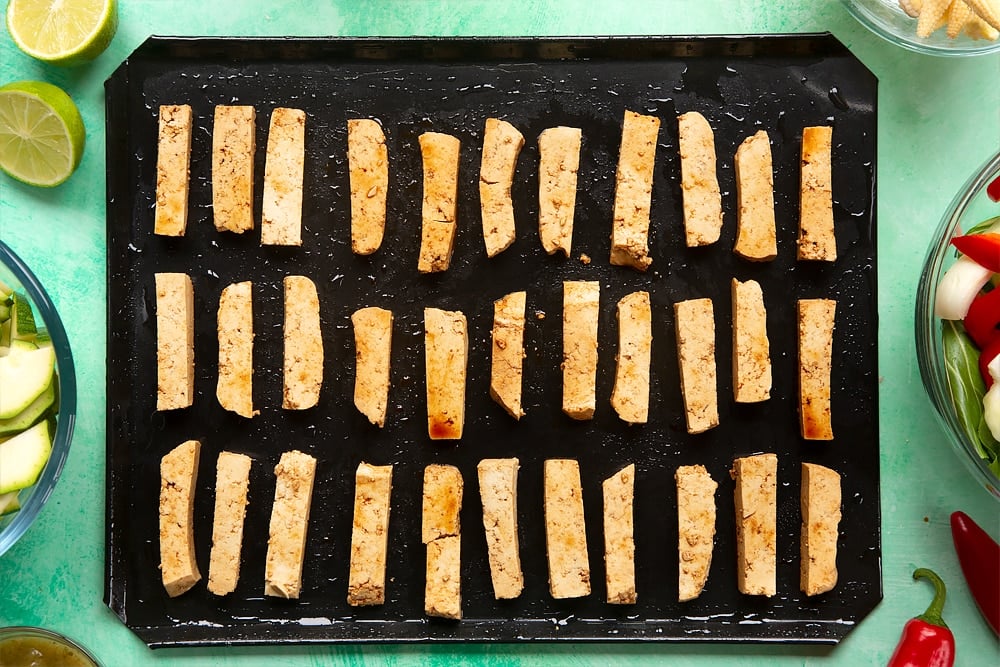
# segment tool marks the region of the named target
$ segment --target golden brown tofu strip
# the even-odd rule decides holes
[[[836,261],[837,252],[832,203],[831,162],[832,126],[816,126],[803,128],[801,151],[800,190],[800,213],[797,258],[802,260]]]
[[[216,492],[213,523],[212,545],[209,569],[208,590],[217,595],[227,595],[235,590],[240,574],[241,556],[251,463],[250,456],[224,451],[218,455],[216,471]]]
[[[477,467],[483,514],[483,523],[486,536],[492,582],[496,599],[511,599],[520,596],[524,585],[519,553],[517,506],[517,484],[519,461],[515,458],[503,459],[483,459]]]
[[[607,597],[608,604],[635,604],[637,600],[635,573],[633,511],[635,472],[635,467],[632,463],[603,482],[604,535]]]
[[[466,375],[468,351],[467,321],[463,313],[456,311],[446,311],[433,308],[424,308],[425,332],[426,391],[428,426],[428,432],[431,439],[460,439],[464,428]]]
[[[315,284],[305,276],[286,276],[284,280],[284,342],[283,409],[305,409],[315,406],[318,402],[323,379],[324,358],[318,296]]]
[[[717,161],[713,130],[704,116],[697,112],[689,112],[678,116],[679,134],[679,150],[681,161],[681,189],[683,202],[686,245],[692,247],[712,244],[719,239],[723,222],[721,196],[717,175]]]
[[[157,410],[168,410],[188,407],[193,403],[194,389],[194,323],[193,286],[189,276],[182,273],[156,273],[155,277],[157,348]]]
[[[418,261],[418,271],[423,274],[448,270],[453,252],[457,221],[456,216],[460,139],[443,133],[428,132],[420,135],[419,142],[421,149],[423,168],[422,227],[421,243]]]
[[[348,119],[348,153],[351,205],[351,230],[352,250],[355,254],[368,255],[376,251],[382,243],[385,228],[389,165],[384,132],[377,121],[369,119]]]
[[[385,580],[392,477],[392,466],[375,466],[362,462],[357,469],[355,477],[355,493],[350,566],[347,601],[350,606],[381,605],[385,600]]]
[[[681,390],[685,406],[687,429],[689,433],[700,433],[718,425],[719,421],[717,394],[717,378],[715,352],[715,332],[713,304],[709,298],[678,302],[674,304],[678,359],[680,368]]]
[[[773,190],[773,176],[770,143],[766,132],[762,130],[744,140],[736,152],[735,161],[738,206],[737,235],[734,252],[745,259],[753,261],[769,261],[774,259],[777,253]]]
[[[269,536],[265,567],[265,595],[293,599],[298,598],[301,590],[302,573],[317,459],[298,450],[283,453],[275,469],[277,480],[269,528]]]
[[[833,440],[831,407],[831,377],[833,336],[835,321],[836,301],[827,299],[803,299],[798,301],[799,406],[801,436],[808,440]]]
[[[560,127],[545,129],[538,137],[539,161],[539,235],[542,246],[549,255],[561,250],[567,258],[571,251],[582,134],[580,128]]]
[[[376,307],[368,307],[356,311],[352,316],[356,355],[356,372],[354,394],[354,402],[357,409],[368,418],[371,423],[380,427],[384,426],[387,410],[390,381],[390,370],[393,318],[391,311]]]
[[[716,528],[716,512],[715,493],[718,486],[703,465],[679,466],[675,474],[677,493],[679,578],[678,583],[678,600],[682,602],[697,598],[705,587],[711,566]]]
[[[828,592],[836,586],[839,577],[836,562],[839,523],[841,519],[841,477],[836,471],[817,464],[802,463],[800,503],[802,518],[800,545],[800,589],[810,596]]]
[[[737,553],[737,580],[739,591],[743,594],[773,596],[776,592],[776,492],[777,458],[773,453],[735,459],[731,475],[735,481],[735,498]]]
[[[544,510],[546,529],[546,544],[550,594],[557,599],[582,597],[591,594],[590,573],[579,465],[577,461],[564,459],[549,459],[544,462]]]
[[[213,133],[212,180],[214,226],[219,231],[241,233],[254,229],[253,202],[256,112],[253,106],[235,106],[219,105],[215,107]]]
[[[262,205],[261,244],[301,246],[302,199],[304,170],[306,114],[303,110],[277,107],[272,113],[267,144]]]
[[[156,195],[156,204],[154,218],[154,233],[159,235],[174,236],[183,236],[186,230],[188,201],[192,122],[192,108],[188,105],[162,105],[159,110]]]
[[[619,160],[617,169],[613,225],[611,239],[611,264],[632,267],[644,272],[652,261],[648,254],[648,238],[653,178],[657,140],[660,122],[658,117],[642,115],[626,110],[624,117]]]
[[[646,423],[648,419],[649,399],[649,376],[652,338],[651,327],[651,306],[648,292],[640,291],[625,296],[618,302],[619,345],[615,382],[611,398],[611,403],[621,419],[631,424]]]
[[[742,404],[769,400],[772,381],[771,365],[766,325],[767,318],[760,284],[753,280],[741,282],[734,278],[731,283],[733,322],[732,330],[733,350],[733,384],[734,400]]]
[[[522,398],[525,314],[526,304],[526,292],[522,291],[509,294],[494,302],[494,317],[492,335],[492,358],[490,396],[517,420],[525,414],[522,408]]]
[[[488,257],[493,257],[509,247],[515,241],[516,233],[511,188],[518,156],[524,143],[523,135],[509,122],[489,117],[485,126],[479,185],[484,240]]]
[[[228,285],[221,293],[217,318],[217,329],[219,348],[217,396],[221,407],[247,418],[251,418],[260,413],[253,406],[252,378],[253,374],[253,342],[252,283],[247,281]]]
[[[179,445],[161,459],[160,468],[161,481],[159,507],[160,563],[162,581],[168,595],[174,597],[181,595],[201,579],[195,555],[193,506],[200,456],[200,441],[190,440]]]
[[[424,472],[422,518],[422,541],[426,546],[427,555],[425,589],[425,611],[426,615],[455,619],[461,619],[461,558],[460,512],[463,496],[463,481],[460,471],[453,466],[432,464],[426,467]]]
[[[565,281],[563,285],[563,391],[562,410],[573,419],[583,420],[592,418],[596,407],[596,375],[598,363],[598,328],[600,283],[596,281]]]

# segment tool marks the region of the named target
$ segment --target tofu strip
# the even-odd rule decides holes
[[[240,576],[241,556],[251,463],[250,456],[224,451],[218,455],[216,471],[216,490],[213,525],[212,544],[209,567],[208,590],[217,595],[227,595],[235,590]]]
[[[571,253],[582,134],[581,129],[561,126],[544,130],[538,137],[539,161],[539,235],[542,247],[549,255],[561,250],[567,258]]]
[[[797,255],[798,260],[836,261],[837,252],[832,204],[831,161],[832,127],[826,126],[804,127],[801,148],[800,193],[800,213]]]
[[[735,154],[735,168],[738,206],[737,235],[734,252],[742,258],[753,261],[769,261],[775,259],[777,252],[773,189],[773,176],[771,150],[767,133],[762,130],[744,140]]]
[[[356,311],[351,317],[354,330],[356,365],[356,372],[354,392],[354,403],[357,409],[368,418],[371,423],[383,427],[385,423],[390,382],[390,369],[393,315],[391,311],[376,307],[368,307]]]
[[[731,475],[735,481],[735,498],[737,553],[737,577],[738,589],[742,594],[772,596],[776,594],[776,492],[777,458],[773,453],[735,459]]]
[[[841,517],[841,477],[836,471],[817,464],[802,463],[800,504],[802,516],[800,544],[800,589],[810,596],[831,591],[837,585],[838,573],[836,562],[838,534]]]
[[[681,384],[681,391],[685,406],[686,423],[688,432],[693,434],[703,432],[718,425],[719,419],[717,393],[717,379],[715,349],[715,330],[713,305],[710,299],[705,298],[678,302],[674,304],[676,334]]]
[[[492,358],[490,395],[498,403],[514,418],[518,419],[525,414],[522,408],[522,398],[525,314],[526,304],[526,292],[522,291],[509,294],[494,302],[494,314],[492,336]]]
[[[427,615],[455,619],[461,619],[461,559],[460,512],[463,496],[463,481],[460,471],[453,466],[432,464],[426,467],[424,472],[422,518],[422,541],[426,547],[425,611]]]
[[[192,108],[188,105],[163,105],[159,108],[158,131],[156,201],[154,220],[154,233],[159,235],[174,236],[184,236],[186,231],[189,185],[189,176],[192,124]]]
[[[651,310],[649,292],[639,291],[625,296],[618,302],[619,348],[615,381],[610,402],[621,419],[631,424],[646,423],[648,419],[650,362],[652,338],[651,327]]]
[[[271,115],[266,155],[262,207],[261,244],[301,246],[302,201],[304,170],[306,113],[302,110],[277,107]]]
[[[633,531],[633,514],[635,467],[633,463],[623,469],[603,482],[604,535],[607,596],[608,604],[635,604],[637,599],[634,556],[635,550]]]
[[[455,137],[443,133],[427,132],[419,136],[423,167],[422,228],[417,270],[422,274],[448,270],[453,252],[457,221],[456,214],[460,141]]]
[[[252,288],[250,281],[228,285],[221,293],[217,318],[217,328],[219,347],[217,397],[221,406],[246,418],[251,418],[260,413],[253,408],[252,386],[253,366],[253,339]]]
[[[678,600],[682,602],[697,598],[704,589],[711,566],[716,528],[716,510],[715,493],[718,486],[703,465],[679,466],[675,474],[677,491],[679,577],[678,582]]]
[[[524,143],[523,135],[510,123],[494,118],[488,118],[485,125],[479,185],[484,240],[488,257],[493,257],[509,247],[516,238],[515,222],[511,191],[518,156]]]
[[[314,283],[309,278],[302,276],[286,276],[284,280],[284,333],[283,409],[305,409],[315,406],[318,402],[323,380],[324,354],[321,330],[318,294]]]
[[[517,485],[519,462],[517,458],[502,459],[484,459],[477,466],[484,525],[493,587],[496,599],[512,599],[521,595],[524,585],[519,553],[517,506]]]
[[[348,155],[351,203],[351,231],[352,251],[359,255],[368,255],[378,250],[383,240],[386,217],[386,207],[389,173],[389,165],[384,132],[377,121],[369,119],[349,119],[347,123],[348,129]]]
[[[577,461],[564,459],[549,459],[544,462],[544,509],[546,532],[546,543],[550,594],[557,599],[582,597],[591,594],[590,573],[579,465]]]
[[[660,121],[657,117],[643,115],[625,110],[619,159],[617,170],[610,260],[612,265],[629,266],[644,272],[652,261],[648,254],[648,238],[655,154]]]
[[[156,295],[157,368],[157,410],[169,410],[189,407],[193,403],[194,391],[194,314],[192,281],[186,273],[158,273],[154,276]]]
[[[426,394],[429,437],[433,440],[444,439],[460,439],[463,433],[465,410],[465,395],[468,349],[467,321],[463,313],[455,311],[446,311],[433,308],[424,308],[425,330]]]
[[[293,599],[298,599],[301,590],[302,572],[316,466],[316,458],[296,450],[283,453],[275,469],[276,483],[274,502],[270,519],[268,546],[265,565],[265,595]]]
[[[717,175],[717,161],[713,130],[703,115],[697,112],[689,112],[678,116],[679,136],[679,150],[681,162],[681,188],[683,204],[686,246],[691,247],[708,245],[717,242],[720,236],[723,222],[721,196]]]
[[[739,403],[761,402],[769,399],[772,382],[772,376],[767,327],[767,317],[761,287],[755,280],[741,282],[734,278],[731,283],[732,308],[733,372],[733,384],[734,400]]]
[[[581,420],[592,419],[596,404],[596,376],[598,361],[598,330],[600,285],[598,281],[566,281],[563,285],[563,391],[562,410],[571,418]]]
[[[350,565],[347,602],[352,606],[382,605],[385,601],[385,591],[387,548],[392,480],[392,466],[375,466],[362,462],[357,469],[355,479],[355,492]]]
[[[803,299],[798,301],[799,410],[801,436],[808,440],[833,440],[831,406],[831,375],[833,336],[835,321],[836,301],[827,299]]]
[[[190,440],[181,444],[162,457],[160,465],[159,531],[160,541],[160,566],[162,581],[168,595],[174,597],[181,595],[201,579],[196,559],[193,529],[193,506],[200,456],[200,441]]]
[[[256,112],[253,106],[232,106],[220,105],[215,107],[212,143],[213,147],[212,164],[212,185],[214,225],[217,230],[241,233],[254,229],[253,195],[254,181],[254,162],[256,146]]]

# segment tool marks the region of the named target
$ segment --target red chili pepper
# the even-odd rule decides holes
[[[1000,272],[1000,233],[989,232],[991,233],[969,234],[952,238],[951,244],[963,254],[990,271]]]
[[[963,323],[967,332],[979,348],[983,349],[994,339],[1000,336],[1000,288],[995,288],[990,291],[977,295],[970,305],[969,310]]]
[[[951,514],[951,525],[954,544],[961,567],[971,593],[984,618],[996,634],[1000,637],[1000,546],[979,525],[963,512],[957,511]]]
[[[931,581],[935,589],[934,598],[925,612],[907,622],[904,628],[901,639],[888,663],[888,667],[952,667],[955,659],[955,638],[941,617],[946,597],[946,586],[937,574],[927,568],[917,568],[913,574],[914,579],[926,578]]]
[[[993,383],[993,379],[988,369],[988,365],[1000,354],[1000,336],[986,345],[980,354],[979,359],[979,369],[984,380],[987,390],[991,388]]]
[[[1000,202],[1000,177],[998,177],[989,184],[987,188],[987,194],[990,199],[995,202]]]

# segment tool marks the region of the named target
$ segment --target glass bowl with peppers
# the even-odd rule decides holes
[[[979,482],[1000,501],[1000,155],[999,151],[971,177],[950,205],[936,231],[923,268],[916,299],[915,328],[918,363],[924,385],[950,440]]]

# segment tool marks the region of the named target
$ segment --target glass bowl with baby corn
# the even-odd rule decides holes
[[[846,7],[855,18],[874,33],[892,43],[915,52],[944,56],[969,56],[1000,52],[1000,0],[843,0]]]

